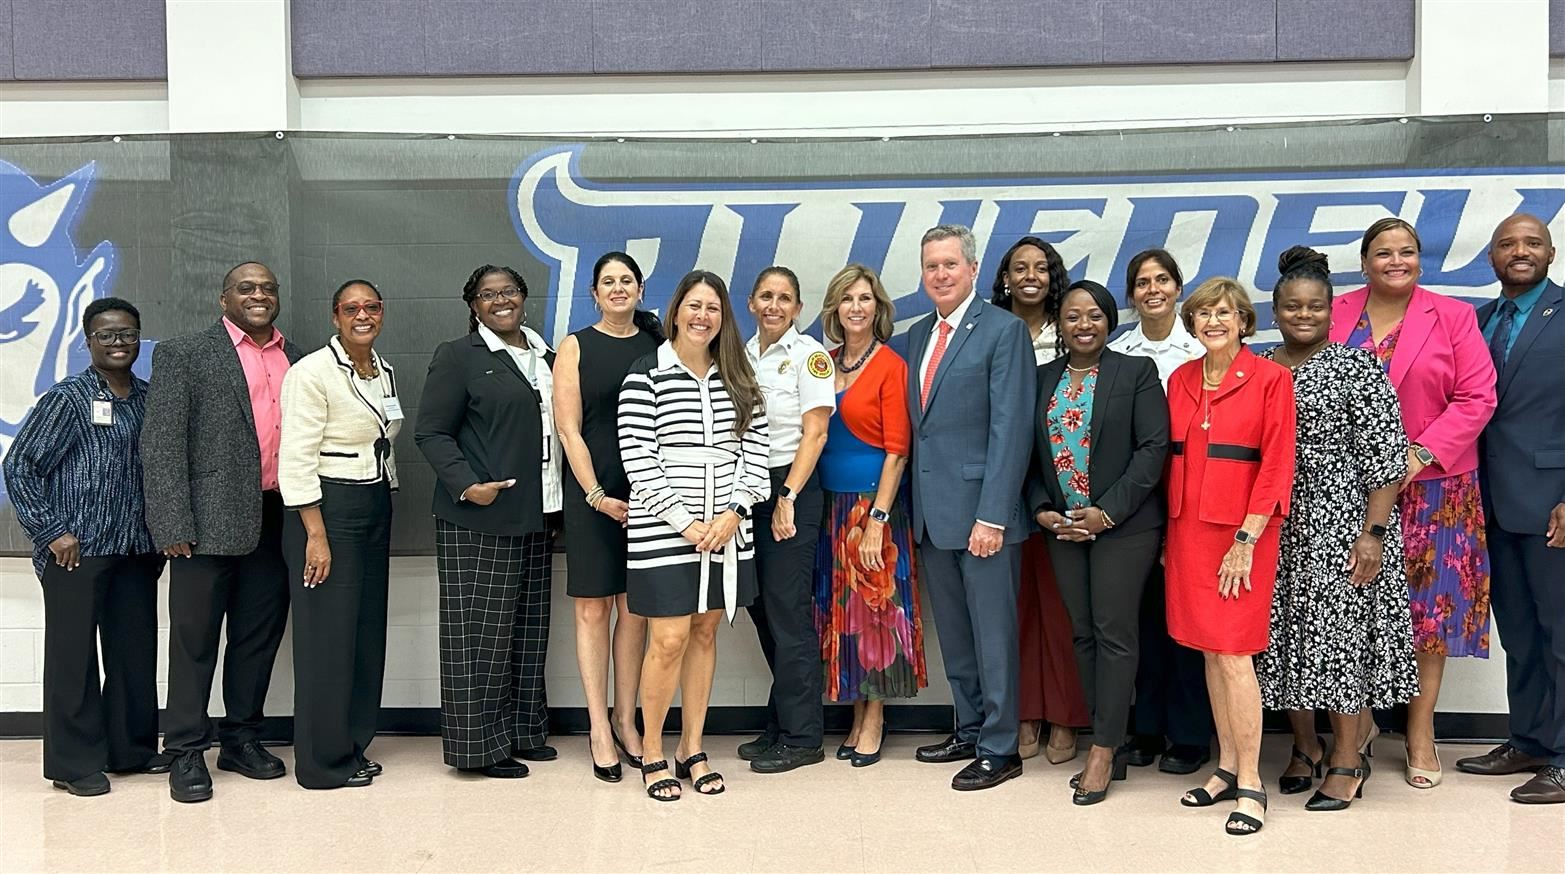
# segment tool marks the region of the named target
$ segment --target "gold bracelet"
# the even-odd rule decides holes
[[[1116,524],[1107,512],[1100,506],[1098,508],[1104,520],[1106,528],[1113,528]]]

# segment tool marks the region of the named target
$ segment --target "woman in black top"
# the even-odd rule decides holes
[[[632,257],[622,252],[611,252],[599,258],[594,268],[593,301],[603,315],[597,323],[567,336],[561,343],[555,367],[555,414],[567,466],[563,483],[564,532],[568,569],[567,594],[574,598],[576,653],[587,703],[595,777],[617,783],[622,777],[616,747],[639,769],[641,742],[636,726],[636,701],[646,635],[646,618],[630,613],[626,601],[626,523],[630,490],[618,446],[618,403],[621,384],[634,361],[656,350],[664,336],[657,316],[637,308],[643,295],[642,272]],[[614,704],[612,723],[606,700],[606,673],[611,649],[610,616],[618,616],[613,626]]]
[[[436,474],[433,501],[440,594],[441,725],[445,763],[453,767],[497,778],[526,777],[527,767],[512,756],[536,762],[555,759],[558,752],[545,744],[548,720],[543,676],[548,636],[553,537],[547,515],[560,509],[559,450],[552,426],[552,353],[539,335],[522,324],[527,284],[513,269],[486,265],[475,270],[463,288],[463,299],[470,309],[470,334],[444,343],[434,353],[420,403],[414,439]]]

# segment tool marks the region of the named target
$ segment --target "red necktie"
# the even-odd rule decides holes
[[[929,360],[922,384],[921,397],[921,406],[927,409],[927,402],[939,364],[946,349],[949,335],[952,330],[950,324],[942,320],[938,324],[939,334]]]

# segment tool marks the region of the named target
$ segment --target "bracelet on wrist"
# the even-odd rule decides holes
[[[1105,528],[1114,528],[1115,523],[1108,513],[1101,507],[1097,507],[1105,523]]]
[[[596,511],[600,502],[605,496],[605,490],[600,484],[586,493],[585,502]]]

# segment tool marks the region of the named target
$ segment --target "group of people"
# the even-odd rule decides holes
[[[891,347],[895,309],[875,270],[849,264],[828,282],[819,321],[832,350],[796,328],[804,300],[797,275],[782,265],[762,270],[745,301],[758,329],[746,343],[724,278],[700,269],[682,277],[661,320],[642,307],[643,273],[631,255],[611,251],[595,263],[591,295],[601,318],[551,347],[526,324],[527,283],[509,266],[481,265],[462,288],[470,332],[437,348],[417,402],[413,439],[432,469],[439,598],[442,753],[448,766],[495,779],[526,776],[529,762],[552,760],[544,679],[554,539],[562,531],[595,777],[617,783],[629,762],[657,802],[725,791],[703,738],[721,622],[747,607],[773,678],[764,732],[737,750],[756,773],[779,773],[824,760],[823,700],[853,703],[852,728],[835,755],[861,768],[880,761],[887,702],[927,686],[921,588],[938,627],[956,730],[915,753],[921,762],[963,763],[952,788],[980,790],[1011,780],[1040,751],[1054,764],[1077,757],[1077,729],[1092,731],[1072,801],[1098,804],[1133,765],[1194,774],[1217,752],[1213,774],[1180,799],[1193,808],[1233,802],[1227,833],[1259,832],[1269,802],[1258,764],[1263,708],[1288,712],[1295,743],[1280,792],[1314,791],[1308,810],[1343,810],[1364,793],[1377,709],[1408,703],[1406,782],[1427,790],[1442,781],[1433,717],[1446,658],[1488,655],[1491,604],[1506,645],[1511,718],[1508,742],[1456,766],[1479,774],[1534,774],[1511,795],[1522,802],[1565,803],[1565,380],[1561,287],[1546,278],[1555,253],[1545,223],[1518,213],[1495,229],[1489,253],[1502,295],[1479,310],[1419,286],[1419,235],[1400,218],[1375,222],[1361,239],[1362,288],[1338,295],[1324,254],[1299,246],[1282,254],[1270,303],[1283,342],[1260,355],[1247,347],[1259,321],[1250,293],[1235,279],[1210,278],[1186,296],[1174,256],[1154,248],[1130,259],[1124,292],[1139,321],[1117,337],[1119,303],[1100,283],[1071,279],[1052,244],[1024,236],[1000,260],[989,301],[979,297],[976,241],[965,226],[935,226],[921,240],[922,285],[935,310],[908,328],[905,357]],[[367,786],[383,769],[370,757],[384,670],[395,440],[405,417],[395,368],[373,348],[388,306],[370,281],[344,282],[330,302],[335,336],[306,356],[276,329],[280,288],[270,269],[250,261],[224,276],[216,325],[156,345],[150,386],[131,374],[141,335],[136,307],[115,297],[92,303],[83,319],[92,366],[46,393],[4,459],[19,520],[32,537],[46,605],[44,777],[76,795],[108,792],[107,773],[168,772],[176,801],[212,797],[204,750],[218,743],[217,767],[260,780],[284,775],[284,764],[256,742],[264,698],[290,606],[294,623],[296,780],[308,789]],[[162,754],[157,752],[155,589],[164,561],[170,563],[169,693]],[[213,731],[206,709],[225,619],[224,716]],[[676,692],[682,696],[679,740],[665,751],[663,729]],[[1316,734],[1317,711],[1327,711],[1333,743]]]

